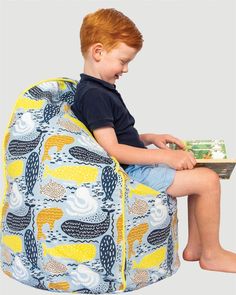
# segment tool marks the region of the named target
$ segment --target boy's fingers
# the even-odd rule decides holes
[[[169,142],[177,144],[180,148],[185,149],[185,145],[184,142],[177,138],[170,135],[167,137],[167,139]]]
[[[183,142],[176,138],[176,142],[175,142],[179,147],[184,149],[185,148],[185,144]]]
[[[190,159],[193,165],[195,166],[196,164],[196,160],[193,152],[192,151],[188,151],[192,154],[192,158],[191,156]]]

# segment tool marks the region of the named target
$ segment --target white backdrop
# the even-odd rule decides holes
[[[141,0],[137,1],[61,0],[0,0],[1,63],[0,72],[1,77],[0,110],[0,141],[2,142],[5,129],[15,101],[20,92],[28,86],[41,80],[56,77],[67,77],[79,80],[79,75],[83,70],[83,61],[80,51],[79,31],[84,15],[100,8],[117,8],[133,20],[144,36],[144,45],[142,50],[129,65],[129,73],[124,75],[117,82],[117,87],[136,122],[135,126],[140,133],[169,133],[181,139],[225,139],[229,158],[236,158],[236,87],[236,26],[235,22],[236,12],[236,3],[232,0]],[[187,241],[187,198],[178,198],[179,235],[181,267],[174,276],[133,293],[138,294],[176,293],[197,295],[209,292],[216,294],[236,294],[236,274],[203,271],[196,262],[187,262],[182,259],[182,253]],[[221,226],[220,230],[222,245],[229,250],[236,252],[236,171],[234,171],[230,180],[222,180],[221,219]],[[0,272],[0,291],[9,294],[49,294],[44,291],[31,288],[9,278]],[[1,192],[3,196],[3,181],[1,168]]]

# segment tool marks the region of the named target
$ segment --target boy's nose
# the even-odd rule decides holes
[[[127,64],[124,68],[123,66],[123,71],[121,72],[126,73],[128,72],[128,67]]]

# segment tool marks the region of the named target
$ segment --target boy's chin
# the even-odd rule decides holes
[[[114,77],[114,83],[118,81],[119,77],[117,78],[118,77]]]
[[[109,83],[111,84],[115,84],[118,79],[119,78],[114,77],[108,80],[105,81]]]
[[[114,77],[115,78],[111,79],[109,83],[114,84],[115,84],[117,79]]]

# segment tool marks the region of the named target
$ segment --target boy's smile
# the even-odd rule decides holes
[[[90,60],[89,65],[86,72],[86,66],[84,72],[89,75],[95,76],[95,77],[103,80],[109,83],[114,84],[115,80],[119,78],[124,73],[128,73],[128,63],[133,60],[136,55],[138,51],[136,49],[129,46],[122,42],[120,42],[118,46],[109,52],[107,52],[101,43],[97,43],[91,46],[91,56]],[[90,66],[92,66],[92,70]]]

